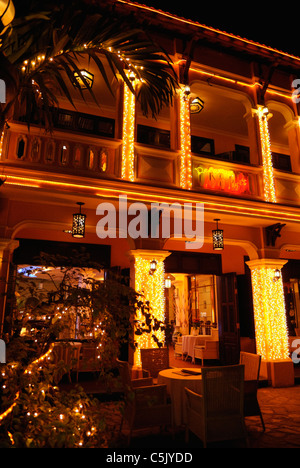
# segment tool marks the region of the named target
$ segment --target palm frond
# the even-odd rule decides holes
[[[135,21],[131,22],[129,18],[119,18],[103,9],[88,5],[84,1],[74,0],[69,3],[61,3],[52,8],[45,2],[41,10],[37,2],[28,0],[27,4],[32,5],[32,10],[28,9],[30,13],[16,18],[12,24],[12,28],[3,35],[0,51],[15,68],[19,77],[19,101],[29,106],[26,112],[28,118],[35,112],[47,112],[52,104],[58,105],[57,90],[74,106],[71,90],[76,88],[82,100],[86,97],[74,80],[74,73],[80,73],[80,60],[85,57],[94,64],[110,92],[113,92],[108,76],[109,69],[116,78],[120,76],[139,100],[144,114],[155,116],[159,113],[163,106],[171,103],[178,83],[171,61],[165,52],[151,40],[147,33],[137,26]],[[46,58],[32,69],[28,66],[24,72],[20,71],[25,59],[29,63],[40,54]],[[141,83],[135,90],[128,76],[128,69],[133,71]],[[87,88],[90,95],[99,105],[99,97],[94,94],[91,88]],[[37,100],[38,95],[43,97]]]

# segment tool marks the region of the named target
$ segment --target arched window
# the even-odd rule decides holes
[[[80,147],[76,147],[74,152],[74,156],[73,163],[75,167],[79,167],[81,164],[82,155],[82,151]]]
[[[107,168],[108,158],[107,150],[105,149],[101,151],[100,156],[100,168],[101,172],[106,172]]]
[[[32,143],[31,150],[31,160],[34,162],[38,161],[40,157],[41,144],[40,139],[36,138],[35,137]]]
[[[88,152],[87,165],[88,169],[92,169],[94,168],[95,160],[95,150],[93,148],[89,148]]]
[[[22,136],[19,136],[17,143],[16,151],[16,155],[18,159],[24,159],[25,155],[26,148],[27,144],[27,141],[25,136],[21,135]]]
[[[67,144],[63,143],[60,147],[59,161],[61,165],[65,165],[69,162],[68,161],[69,148]]]
[[[51,163],[54,161],[55,153],[55,144],[53,140],[49,140],[51,141],[48,141],[45,154],[45,159],[47,163]]]

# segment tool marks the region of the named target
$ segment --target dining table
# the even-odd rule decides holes
[[[193,364],[195,361],[194,353],[194,349],[195,345],[200,346],[205,346],[205,340],[208,336],[204,335],[183,335],[182,338],[182,350],[183,356],[187,356],[184,358],[186,359],[189,355],[192,359]],[[211,339],[210,334],[209,336]]]
[[[158,384],[163,384],[167,386],[167,391],[171,401],[173,422],[174,426],[181,426],[187,423],[185,387],[188,388],[196,393],[202,393],[202,384],[201,367],[197,368],[171,368],[160,371],[158,375]]]

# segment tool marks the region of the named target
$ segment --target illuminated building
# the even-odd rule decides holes
[[[262,354],[269,380],[277,381],[277,362],[290,368],[293,338],[300,328],[300,210],[300,141],[299,108],[293,97],[290,76],[299,76],[300,58],[264,45],[195,22],[124,0],[115,1],[115,13],[125,17],[133,12],[142,24],[149,24],[149,32],[172,58],[179,85],[171,106],[164,107],[157,118],[146,117],[128,86],[108,70],[108,79],[114,83],[114,96],[107,92],[104,79],[91,68],[93,92],[102,98],[98,107],[87,93],[85,101],[76,100],[76,111],[62,99],[52,135],[33,124],[29,131],[22,119],[11,120],[0,138],[0,179],[6,181],[0,186],[2,200],[0,246],[2,265],[1,278],[10,279],[9,263],[22,256],[30,262],[28,245],[41,242],[45,249],[49,242],[63,243],[72,248],[74,244],[108,248],[110,265],[129,271],[133,287],[146,292],[158,318],[174,319],[183,332],[190,332],[189,317],[217,324],[222,363],[236,362],[240,349],[256,350]],[[127,235],[127,226],[117,224],[117,235],[100,239],[96,233],[97,217],[96,210],[100,202],[117,203],[121,194],[127,195],[129,203],[140,202],[149,209],[151,203],[186,204],[205,203],[204,246],[192,252],[186,249],[186,238],[164,237],[133,238]],[[77,201],[84,202],[85,238],[75,240],[67,233]],[[221,220],[225,248],[217,253],[213,251],[211,234],[216,218]],[[4,326],[6,296],[1,296],[1,333]],[[192,36],[196,38],[192,56],[188,58],[186,45]],[[201,103],[200,112],[190,114],[190,103],[196,99]],[[268,84],[263,80],[275,59],[277,65]],[[172,288],[164,289],[164,274],[172,274]],[[151,276],[148,265],[153,258],[158,262],[156,272]],[[279,280],[273,282],[273,271],[281,270]],[[94,260],[102,261],[100,249]],[[0,292],[5,292],[7,285],[3,281]],[[205,298],[201,296],[203,290],[211,292]],[[153,346],[152,342],[143,342],[141,346]],[[35,67],[32,62],[23,66]]]

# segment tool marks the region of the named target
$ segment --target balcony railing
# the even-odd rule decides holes
[[[66,115],[59,120],[62,128],[55,129],[51,135],[33,124],[28,132],[27,125],[20,122],[12,122],[6,132],[1,159],[3,166],[13,168],[18,168],[64,174],[72,174],[84,177],[96,178],[121,179],[121,157],[122,141],[114,138],[94,134],[94,130],[84,131],[85,124],[81,126],[81,131],[75,131],[78,123],[70,122]],[[200,155],[192,154],[192,161],[193,191],[208,194],[263,201],[263,166],[252,165],[248,163],[247,152],[242,152],[236,151],[217,155],[211,154],[207,151]],[[180,152],[163,145],[152,145],[147,143],[135,143],[135,183],[179,189],[179,170]],[[280,155],[275,161],[274,173],[277,203],[299,205],[300,194],[299,189],[300,175],[290,173],[289,155]],[[280,163],[278,167],[276,161]]]

